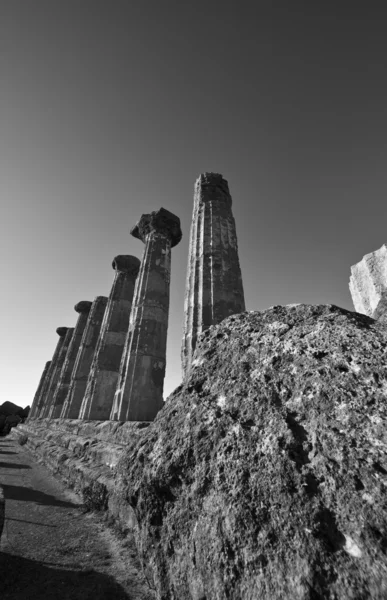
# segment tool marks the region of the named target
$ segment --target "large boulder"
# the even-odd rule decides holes
[[[300,304],[231,316],[202,334],[188,380],[169,397],[153,424],[129,445],[118,466],[117,485],[135,511],[138,522],[136,537],[145,570],[154,582],[159,599],[256,600],[387,599],[387,400],[387,326],[368,317],[332,306],[313,306]]]

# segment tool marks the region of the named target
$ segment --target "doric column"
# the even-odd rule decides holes
[[[97,296],[94,300],[89,315],[76,360],[72,375],[67,397],[63,405],[62,411],[60,417],[65,418],[76,419],[81,418],[80,411],[81,406],[84,396],[92,362],[99,336],[107,304],[108,298],[104,296]]]
[[[44,405],[40,415],[43,417],[48,417],[51,411],[51,408],[53,404],[53,399],[63,364],[65,360],[68,349],[74,332],[74,328],[68,328],[66,333],[64,339],[58,358],[49,383],[46,396],[44,400]]]
[[[165,373],[170,284],[171,247],[177,245],[181,239],[180,219],[165,209],[143,215],[137,225],[132,229],[131,234],[145,243],[145,248],[136,284],[128,332],[120,367],[120,373],[110,419],[122,421],[152,421],[163,404],[163,387]]]
[[[245,311],[245,305],[241,271],[239,261],[235,221],[231,209],[232,201],[227,182],[219,173],[205,173],[200,175],[195,184],[193,213],[191,227],[185,298],[185,318],[182,348],[182,362],[183,378],[187,375],[192,361],[198,335],[212,325],[217,324],[230,315]]]
[[[28,421],[32,419],[36,416],[37,408],[38,408],[37,404],[43,388],[44,384],[49,368],[51,364],[51,361],[46,362],[46,363],[42,374],[35,394],[29,414],[27,419]]]
[[[36,402],[36,408],[33,417],[38,418],[43,416],[42,414],[45,406],[45,402],[50,384],[53,373],[55,370],[56,366],[62,347],[64,343],[66,334],[69,328],[65,327],[60,327],[55,330],[59,337],[54,353],[39,395]]]
[[[79,315],[75,326],[73,335],[61,370],[51,406],[48,415],[51,418],[60,418],[63,405],[68,393],[71,377],[82,338],[86,325],[92,302],[88,301],[80,301],[75,305],[74,309]]]
[[[106,310],[104,319],[92,363],[80,414],[80,418],[88,419],[109,420],[114,397],[117,386],[121,359],[129,325],[129,321],[136,279],[140,268],[140,260],[133,256],[120,255],[114,258],[112,265],[116,273]]]

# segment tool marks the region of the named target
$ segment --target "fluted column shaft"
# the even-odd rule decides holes
[[[53,371],[49,385],[41,414],[42,417],[48,417],[50,413],[50,410],[53,404],[53,400],[55,392],[63,364],[65,360],[68,349],[74,332],[74,328],[68,328],[56,363],[55,368]]]
[[[56,366],[62,347],[64,343],[66,334],[69,328],[66,327],[59,327],[56,331],[59,337],[53,356],[44,381],[41,390],[40,394],[36,402],[36,409],[34,414],[34,418],[42,417],[49,388],[52,376],[56,368]]]
[[[191,228],[185,299],[185,317],[182,350],[182,363],[183,377],[187,375],[192,362],[198,336],[210,326],[219,323],[228,316],[245,311],[245,305],[242,279],[239,261],[235,222],[231,209],[232,201],[227,182],[219,173],[204,173],[196,180]]]
[[[140,266],[140,260],[134,256],[120,255],[113,260],[113,267],[116,273],[106,310],[104,319],[91,367],[81,411],[80,417],[86,419],[110,419],[110,415],[118,380],[121,360],[129,325],[129,320],[133,299],[135,284]]]
[[[42,374],[37,388],[27,420],[30,420],[34,418],[36,414],[37,410],[37,404],[46,379],[49,368],[51,364],[51,361],[46,362],[46,363]]]
[[[75,305],[74,310],[79,314],[72,338],[61,370],[55,392],[54,393],[52,405],[48,414],[49,418],[58,418],[60,417],[64,402],[67,396],[76,359],[89,314],[92,304],[90,301],[81,301]]]
[[[91,366],[97,343],[99,338],[101,327],[104,317],[108,298],[104,296],[97,296],[94,300],[88,318],[86,326],[75,363],[67,396],[62,408],[61,417],[73,419],[83,418],[80,413],[80,411],[86,388]]]
[[[146,244],[136,284],[127,338],[121,362],[119,379],[110,418],[114,420],[127,421],[152,421],[163,404],[163,388],[165,373],[170,284],[171,248],[181,240],[180,220],[164,208],[149,215],[144,215],[131,233]]]

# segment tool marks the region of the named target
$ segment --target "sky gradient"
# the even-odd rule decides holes
[[[144,213],[164,207],[180,217],[184,237],[172,251],[171,297],[165,397],[181,382],[180,353],[183,323],[184,295],[194,182],[202,171],[218,171],[228,180],[233,202],[247,310],[263,310],[273,305],[293,303],[333,303],[353,311],[348,285],[351,265],[386,242],[387,68],[386,11],[375,11],[370,3],[341,3],[284,1],[178,3],[169,1],[0,0],[0,132],[1,356],[0,403],[8,400],[23,406],[31,404],[45,362],[51,359],[57,340],[56,327],[75,325],[77,315],[72,307],[78,302],[109,294],[114,275],[110,264],[117,253],[142,256],[143,244],[130,236],[129,230]]]

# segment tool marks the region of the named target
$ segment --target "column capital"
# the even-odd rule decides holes
[[[60,336],[58,337],[64,337],[66,334],[68,330],[68,328],[66,327],[59,327],[56,329],[56,333]]]
[[[206,172],[199,175],[199,176],[195,183],[195,194],[202,202],[221,201],[225,202],[230,206],[232,205],[232,201],[227,180],[223,178],[222,174],[211,172]]]
[[[182,237],[182,234],[180,226],[180,220],[176,215],[161,207],[159,210],[151,212],[150,214],[143,214],[137,224],[132,228],[130,232],[132,236],[145,242],[148,235],[153,232],[161,234],[167,237],[171,240],[171,247],[176,246],[180,241]]]
[[[113,269],[117,271],[124,272],[137,276],[141,263],[141,262],[137,257],[130,255],[117,255],[113,260],[112,265]]]
[[[74,310],[78,313],[87,313],[90,311],[92,304],[92,302],[88,301],[80,301],[74,306]]]

